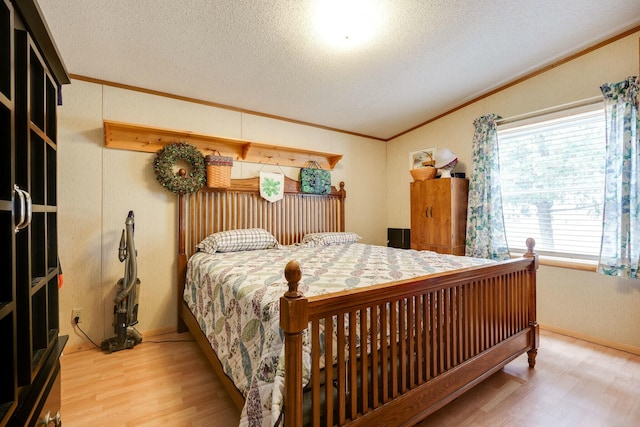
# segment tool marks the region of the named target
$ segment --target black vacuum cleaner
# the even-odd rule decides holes
[[[129,211],[121,237],[118,253],[120,262],[125,262],[125,268],[124,277],[117,282],[117,293],[114,299],[114,320],[113,325],[116,336],[105,340],[101,344],[101,349],[108,353],[125,349],[131,349],[142,341],[142,336],[134,327],[138,322],[137,318],[138,312],[138,300],[140,281],[137,276],[137,253],[134,243],[134,211]]]

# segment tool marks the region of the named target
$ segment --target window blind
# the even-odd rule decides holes
[[[553,256],[595,260],[598,256],[601,238],[606,139],[605,134],[606,130],[604,108],[601,103],[539,117],[498,127],[499,156],[504,216],[508,244],[511,250],[524,251],[526,238],[533,237],[536,241],[537,253]]]

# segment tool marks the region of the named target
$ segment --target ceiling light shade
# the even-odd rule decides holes
[[[317,0],[316,3],[314,20],[318,31],[322,38],[334,46],[343,45],[351,46],[360,44],[372,38],[380,25],[381,13],[375,1],[369,0]]]

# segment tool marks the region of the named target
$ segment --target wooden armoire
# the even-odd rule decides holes
[[[60,85],[69,83],[69,78],[35,0],[0,0],[0,225],[2,253],[0,260],[0,351],[2,362],[0,366],[0,427],[9,426],[61,425],[60,400],[60,355],[68,337],[59,335],[59,313],[58,282],[60,271],[57,240],[57,109]]]
[[[428,250],[444,254],[465,255],[465,247],[468,188],[468,180],[463,178],[439,178],[412,182],[410,191],[411,195],[411,248],[418,250]]]

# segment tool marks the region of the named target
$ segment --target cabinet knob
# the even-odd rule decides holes
[[[434,209],[431,207],[427,207],[425,213],[425,214],[427,218],[432,217],[433,217],[432,210]]]
[[[42,421],[42,425],[46,427],[53,423],[54,427],[58,427],[62,425],[60,411],[57,411],[54,417],[51,416],[51,412],[47,412],[44,417]]]

